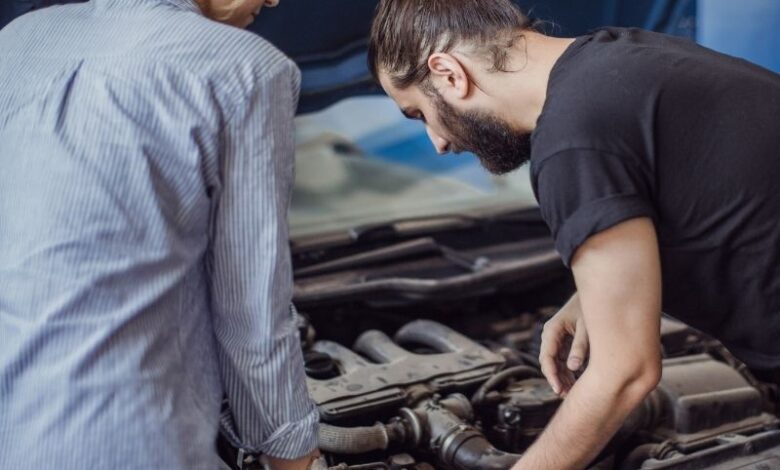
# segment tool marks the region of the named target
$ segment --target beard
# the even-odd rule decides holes
[[[439,119],[451,135],[450,142],[454,148],[452,150],[457,152],[465,150],[476,154],[484,168],[492,174],[501,175],[515,170],[530,160],[531,154],[531,134],[513,129],[509,124],[494,116],[482,111],[461,112],[455,109],[445,101],[438,92],[434,91],[433,101],[439,115]]]

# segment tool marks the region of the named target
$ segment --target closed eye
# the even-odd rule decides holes
[[[407,108],[400,110],[404,116],[408,119],[413,120],[418,120],[424,123],[427,123],[424,115],[421,111]]]

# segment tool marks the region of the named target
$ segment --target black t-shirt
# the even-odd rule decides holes
[[[634,29],[609,28],[577,39],[557,62],[550,76],[547,100],[532,139],[531,179],[542,213],[552,231],[559,252],[568,266],[576,250],[591,236],[628,219],[645,216],[654,219],[659,241],[662,266],[664,311],[718,338],[751,367],[780,367],[780,76],[750,63],[711,51],[687,40]]]

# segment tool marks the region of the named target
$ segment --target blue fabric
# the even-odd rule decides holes
[[[293,117],[301,75],[293,63],[257,35],[206,20],[192,0],[94,0],[90,3],[46,8],[21,17],[0,32],[0,410],[0,468],[215,469],[217,462],[214,446],[223,394],[229,397],[236,437],[245,448],[284,458],[299,457],[316,447],[317,412],[306,391],[300,346],[291,308],[292,282],[286,217],[293,181]]]

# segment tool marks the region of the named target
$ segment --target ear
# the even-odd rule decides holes
[[[469,95],[470,89],[470,79],[463,66],[453,55],[446,53],[433,53],[428,60],[428,66],[435,85],[442,95],[449,94],[454,98],[463,99]]]

